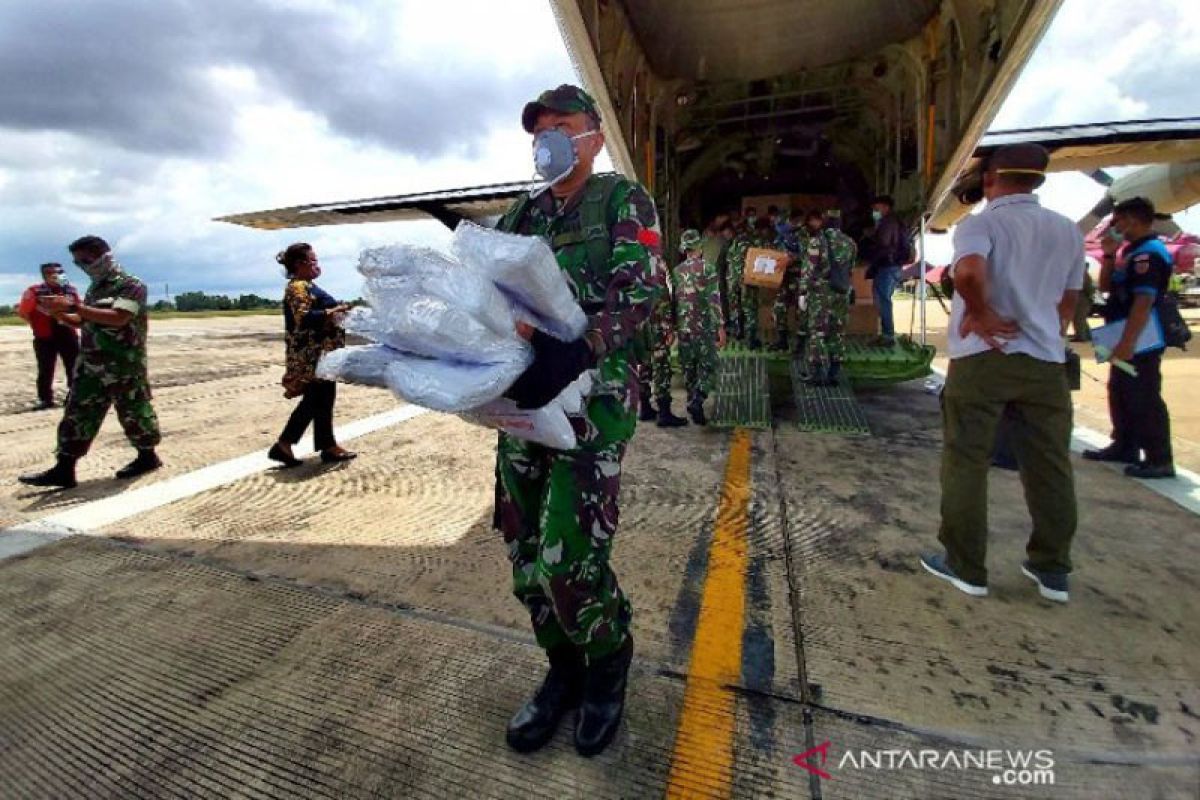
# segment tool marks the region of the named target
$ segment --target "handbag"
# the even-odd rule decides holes
[[[1164,344],[1186,350],[1186,343],[1192,339],[1192,334],[1181,314],[1176,298],[1170,294],[1164,293],[1156,301],[1155,308],[1162,330]]]

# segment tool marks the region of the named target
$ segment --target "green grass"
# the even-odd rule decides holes
[[[233,310],[212,310],[183,312],[179,311],[149,311],[149,318],[155,320],[185,318],[190,319],[216,317],[258,316],[265,315],[282,315],[281,309],[264,309],[242,310],[235,309]],[[23,326],[28,324],[18,316],[14,315],[0,316],[0,326]]]

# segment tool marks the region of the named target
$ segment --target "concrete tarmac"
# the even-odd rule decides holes
[[[490,527],[494,433],[430,412],[354,439],[359,460],[329,468],[313,458],[295,470],[265,469],[147,511],[136,505],[136,489],[267,448],[291,410],[279,387],[283,346],[274,317],[156,323],[150,359],[168,468],[131,485],[110,477],[132,454],[111,418],[71,492],[34,492],[15,483],[17,473],[49,463],[56,413],[25,411],[33,389],[8,380],[0,391],[0,523],[10,531],[102,498],[129,497],[128,511],[116,521],[0,561],[0,797],[383,797],[1192,798],[1200,796],[1200,585],[1195,516],[1101,465],[1075,461],[1081,514],[1070,605],[1049,605],[1018,571],[1028,524],[1015,475],[992,477],[991,597],[970,599],[921,571],[916,555],[936,546],[940,427],[936,399],[916,383],[861,396],[873,436],[852,438],[800,433],[781,407],[772,430],[759,432],[640,427],[626,461],[614,566],[633,603],[636,650],[626,722],[611,748],[593,760],[575,755],[567,723],[543,752],[521,757],[503,745],[504,722],[536,686],[545,668],[521,606],[510,596],[504,547]],[[397,408],[386,392],[339,386],[338,424]],[[0,368],[21,376],[33,365],[25,337],[0,328]],[[1020,767],[1025,756],[1052,760],[1051,769]]]

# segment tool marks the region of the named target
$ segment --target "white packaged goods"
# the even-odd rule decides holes
[[[593,385],[593,380],[590,372],[585,372],[553,401],[542,408],[529,410],[518,409],[514,402],[506,398],[499,398],[461,415],[465,419],[485,426],[502,430],[516,437],[561,450],[573,449],[578,442],[569,417],[580,415]]]
[[[548,245],[540,238],[500,232],[463,220],[456,229],[451,242],[451,251],[462,264],[488,277],[519,307],[518,316],[529,321],[537,327],[564,341],[573,341],[582,336],[587,326],[586,316],[575,300]]]
[[[412,403],[440,411],[455,413],[474,408],[497,398],[512,384],[525,368],[522,363],[474,364],[432,359],[405,353],[383,344],[345,347],[325,354],[318,363],[316,374],[318,378],[389,389],[398,396]]]
[[[397,244],[363,251],[358,268],[365,278],[364,297],[371,307],[354,309],[343,322],[347,331],[367,339],[374,344],[346,347],[323,355],[316,370],[319,378],[387,388],[400,398],[434,410],[460,414],[464,419],[557,449],[573,449],[577,444],[570,417],[583,414],[594,381],[586,372],[543,409],[523,410],[502,395],[533,361],[532,348],[516,332],[516,320],[528,321],[549,334],[572,340],[580,337],[587,322],[548,247],[540,239],[497,233],[464,222],[455,234],[455,253],[461,262],[429,249]]]
[[[398,353],[384,375],[387,384],[396,394],[413,403],[439,411],[460,412],[475,408],[497,398],[512,385],[525,369],[524,362],[477,364],[433,359]]]
[[[346,347],[325,353],[319,360],[315,373],[317,378],[325,380],[339,380],[343,382],[382,388],[389,388],[386,379],[386,369],[392,362],[395,352],[383,345],[362,345]]]
[[[363,296],[374,309],[387,308],[395,296],[418,292],[434,296],[450,302],[499,335],[508,337],[513,331],[511,303],[489,278],[479,271],[468,269],[445,255],[431,249],[401,245],[394,245],[365,250],[360,258],[359,270],[367,280]]]
[[[441,298],[421,293],[401,294],[388,294],[387,301],[374,308],[356,308],[348,315],[344,325],[347,332],[390,346],[397,350],[431,358],[489,364],[502,363],[527,365],[530,357],[530,347],[517,335],[510,316],[509,329],[504,335],[496,333],[458,306]]]

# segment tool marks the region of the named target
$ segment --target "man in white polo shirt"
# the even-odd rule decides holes
[[[1033,192],[1043,181],[1049,155],[1039,145],[1023,144],[999,148],[983,164],[983,185],[987,208],[959,224],[954,235],[954,296],[949,332],[950,365],[944,392],[944,445],[941,470],[942,499],[940,536],[946,553],[922,555],[921,562],[928,571],[974,597],[987,595],[987,478],[997,425],[1006,405],[1020,418],[1011,436],[1033,525],[1022,572],[1037,583],[1043,598],[1067,602],[1070,545],[1076,528],[1076,504],[1069,450],[1072,422],[1072,406],[1065,367],[1064,335],[1082,285],[1084,264],[1083,237],[1069,218],[1042,207]]]

